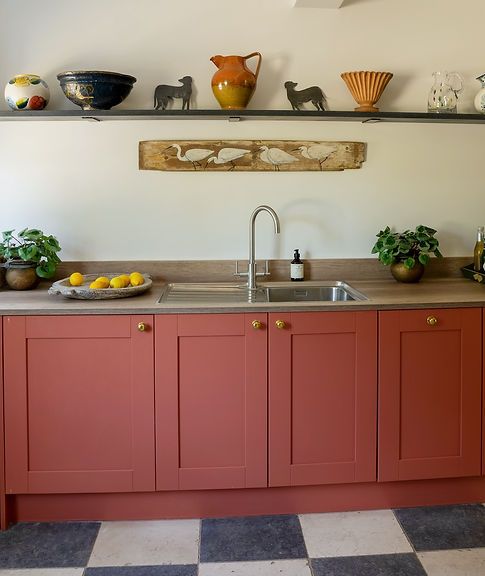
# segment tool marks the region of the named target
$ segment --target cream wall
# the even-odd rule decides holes
[[[485,125],[375,124],[292,121],[247,121],[236,123],[215,121],[69,122],[0,122],[0,230],[34,225],[56,235],[63,246],[62,259],[223,259],[247,257],[247,229],[250,212],[261,203],[270,204],[280,215],[283,232],[275,238],[269,216],[258,217],[258,257],[287,258],[297,246],[306,258],[367,257],[377,231],[387,225],[403,228],[422,223],[437,228],[444,254],[454,256],[470,254],[477,225],[485,223],[485,184],[482,177],[485,158]],[[120,108],[152,108],[153,90],[158,83],[173,83],[184,74],[192,75],[197,92],[195,108],[218,108],[209,86],[215,68],[208,58],[215,54],[246,54],[258,49],[264,56],[258,87],[250,106],[256,109],[289,108],[282,82],[291,79],[303,87],[317,83],[325,90],[331,110],[349,110],[356,106],[339,75],[343,71],[359,69],[389,70],[396,74],[381,99],[380,108],[387,111],[424,111],[434,69],[458,70],[465,77],[466,87],[458,111],[473,112],[473,98],[480,85],[474,78],[485,71],[485,59],[480,47],[485,11],[483,0],[465,0],[459,5],[449,0],[346,0],[340,10],[293,8],[293,0],[137,0],[84,0],[80,3],[63,0],[0,0],[0,78],[3,83],[18,72],[40,73],[51,87],[51,109],[76,109],[61,93],[55,74],[68,69],[105,69],[131,74],[139,78],[132,93]],[[138,141],[148,139],[263,139],[354,140],[368,143],[367,159],[362,169],[337,173],[162,173],[137,170]]]

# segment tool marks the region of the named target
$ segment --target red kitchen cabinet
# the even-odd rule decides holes
[[[151,316],[16,316],[4,318],[5,445],[6,453],[6,494],[35,493],[123,492],[154,490],[155,485],[153,337]]]
[[[382,481],[423,479],[481,475],[481,342],[482,316],[481,309],[456,309],[387,311],[379,313],[380,344],[379,357],[379,444],[378,479]]]
[[[7,529],[6,499],[5,494],[5,478],[4,455],[4,412],[3,399],[4,395],[3,380],[3,331],[2,320],[0,316],[0,530]]]
[[[267,485],[267,383],[267,314],[185,314],[156,316],[155,363],[157,490],[263,487]]]
[[[328,312],[270,313],[269,321],[269,486],[283,486],[376,481],[376,410],[377,388],[377,313],[365,312]]]

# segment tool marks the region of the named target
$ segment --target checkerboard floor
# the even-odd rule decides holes
[[[463,505],[355,512],[182,520],[111,522],[22,523],[0,534],[0,576],[326,576],[485,576],[485,505]]]

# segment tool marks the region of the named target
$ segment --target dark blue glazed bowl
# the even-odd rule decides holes
[[[101,71],[68,71],[57,74],[57,78],[66,97],[75,104],[86,110],[107,110],[121,103],[129,94],[136,80],[133,76],[113,72]]]

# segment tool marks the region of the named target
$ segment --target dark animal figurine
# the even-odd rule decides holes
[[[165,110],[170,101],[171,101],[175,98],[182,98],[182,109],[189,109],[190,105],[190,100],[192,92],[192,77],[188,76],[187,75],[177,81],[182,82],[182,86],[158,85],[155,90],[154,95],[154,104],[155,110],[161,109]]]
[[[301,110],[299,105],[311,101],[317,110],[325,111],[327,104],[326,97],[321,88],[314,86],[301,90],[295,90],[297,83],[288,80],[284,85],[287,91],[287,96],[292,106],[292,110]]]

